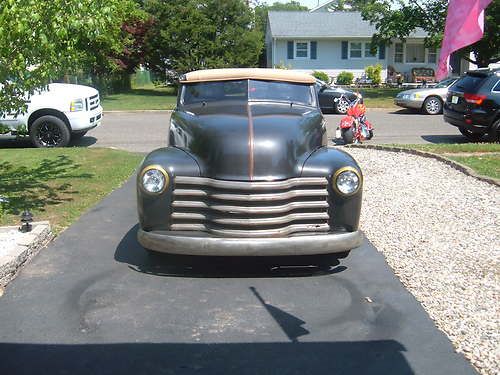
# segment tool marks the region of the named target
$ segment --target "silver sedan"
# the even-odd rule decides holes
[[[424,113],[432,115],[442,113],[443,104],[446,99],[448,88],[455,83],[458,78],[449,78],[440,82],[431,88],[422,88],[403,91],[397,94],[396,98],[394,99],[394,103],[400,107],[418,109],[423,111]]]

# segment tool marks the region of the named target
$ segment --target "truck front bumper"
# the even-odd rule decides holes
[[[71,130],[76,133],[86,131],[99,126],[102,120],[103,110],[101,106],[91,111],[67,112],[65,114],[68,119],[71,126]]]
[[[172,231],[154,231],[150,232],[138,229],[138,241],[145,248],[163,253],[208,256],[272,256],[311,255],[337,253],[348,251],[360,246],[363,241],[362,231],[330,233],[288,237],[252,238],[245,238],[202,236],[195,236],[187,234],[178,234]]]

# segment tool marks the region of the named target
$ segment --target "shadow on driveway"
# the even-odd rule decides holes
[[[445,144],[464,143],[468,143],[468,141],[464,136],[460,135],[422,135],[421,138],[430,143],[439,144]]]
[[[34,148],[34,147],[28,137],[17,138],[15,137],[7,137],[3,136],[5,137],[0,137],[0,149],[13,149],[30,148]],[[86,135],[81,138],[76,140],[71,140],[68,147],[88,147],[95,144],[97,141],[96,137]]]
[[[0,374],[64,374],[69,373],[73,375],[124,374],[236,374],[240,375],[249,374],[298,374],[395,374],[402,375],[414,373],[403,355],[405,347],[393,339],[361,342],[323,342],[229,343],[225,344],[213,343],[188,344],[176,343],[131,343],[68,345],[46,344],[24,344],[6,343],[0,344],[0,353],[2,357],[0,364]]]
[[[413,115],[428,116],[430,115],[423,114],[419,109],[405,108],[401,108],[403,109],[399,109],[389,112],[390,114],[403,115]]]
[[[119,262],[128,264],[130,269],[143,273],[159,276],[169,276],[205,278],[216,278],[283,277],[320,276],[343,272],[347,267],[339,265],[339,260],[335,255],[275,257],[216,257],[179,255],[158,253],[146,251],[138,242],[136,236],[139,225],[135,225],[127,233],[118,245],[114,258]]]

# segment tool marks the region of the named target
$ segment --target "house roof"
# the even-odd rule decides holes
[[[252,68],[229,68],[225,69],[215,69],[194,71],[186,74],[181,80],[182,83],[190,83],[210,81],[221,81],[247,79],[251,79],[275,81],[280,81],[310,84],[316,82],[314,77],[308,74],[288,70],[276,69]]]
[[[269,11],[268,15],[269,19],[269,30],[271,37],[276,38],[341,38],[363,37],[370,38],[376,32],[376,28],[367,21],[363,20],[360,12],[322,12],[296,11]],[[423,30],[420,29],[415,33],[409,37],[425,38],[426,34]]]

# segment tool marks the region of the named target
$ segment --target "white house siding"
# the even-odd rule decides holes
[[[311,59],[310,57],[306,59],[287,59],[287,42],[292,39],[279,39],[275,40],[275,54],[269,67],[279,65],[284,65],[293,69],[307,72],[311,72],[315,70],[323,71],[333,78],[343,71],[348,71],[353,73],[356,78],[363,76],[365,67],[370,65],[381,64],[383,68],[382,74],[384,81],[387,74],[387,55],[388,51],[386,48],[386,59],[379,59],[378,56],[371,58],[342,59],[342,41],[359,41],[370,42],[369,38],[357,40],[345,38],[341,39],[299,39],[306,41],[313,40],[317,42],[317,59]]]

